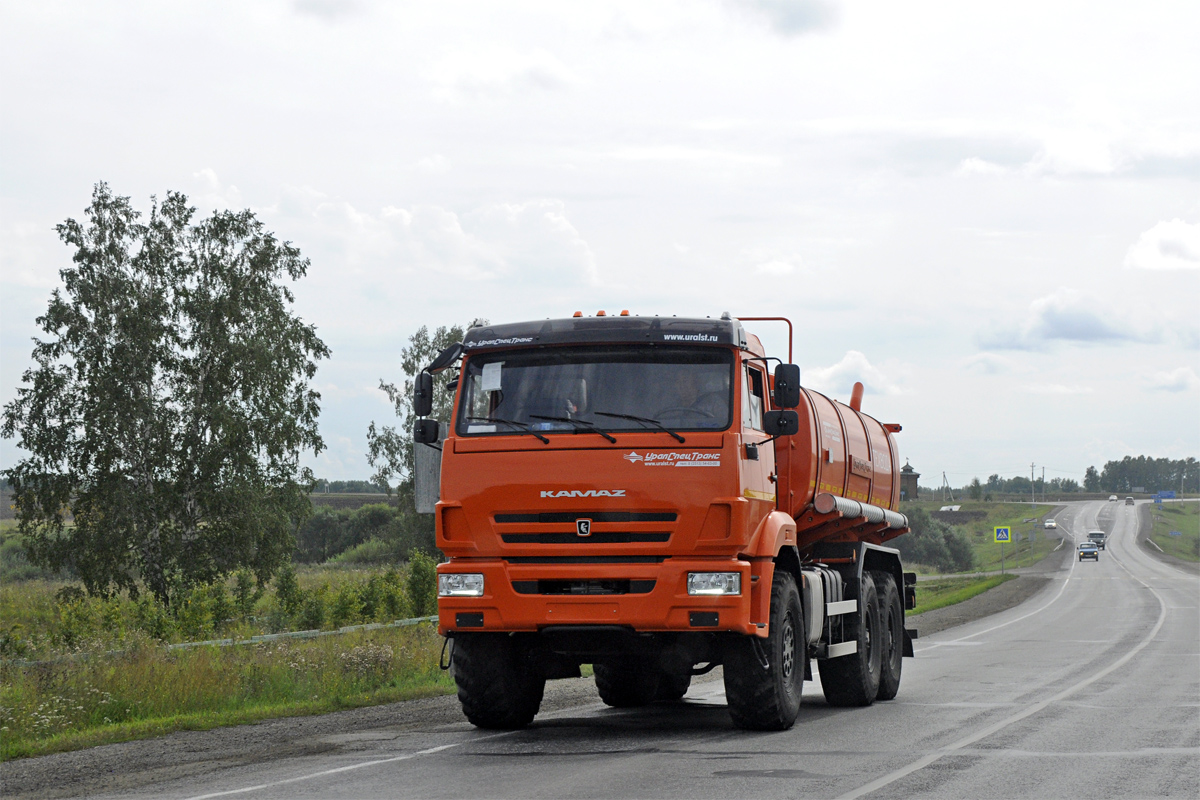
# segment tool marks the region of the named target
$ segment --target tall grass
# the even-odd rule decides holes
[[[252,635],[292,630],[333,629],[341,626],[425,616],[435,613],[435,565],[431,558],[417,552],[404,568],[361,570],[283,570],[268,587],[255,587],[248,575],[237,575],[227,583],[195,587],[166,606],[144,593],[136,598],[118,596],[107,598],[85,596],[76,586],[60,581],[29,581],[0,585],[0,658],[42,660],[83,652],[98,652],[136,647],[147,641],[172,643],[221,637],[246,638]]]
[[[10,661],[0,664],[0,758],[8,759],[182,729],[204,728],[261,718],[311,713],[450,692],[454,683],[437,665],[443,641],[431,624],[410,627],[379,629],[317,639],[167,651],[146,639],[122,653],[29,666]]]

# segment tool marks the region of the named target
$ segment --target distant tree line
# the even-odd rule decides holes
[[[1175,460],[1142,456],[1135,457],[1126,456],[1119,461],[1107,461],[1102,470],[1097,474],[1094,467],[1089,467],[1084,481],[1089,491],[1130,492],[1137,486],[1150,493],[1166,490],[1196,491],[1200,486],[1200,463],[1194,458]]]
[[[1022,476],[1003,478],[998,474],[991,474],[984,483],[977,477],[965,486],[951,490],[956,497],[977,500],[987,500],[1000,495],[1035,496],[1068,494],[1080,492],[1131,492],[1137,487],[1148,493],[1169,490],[1194,492],[1200,489],[1200,463],[1193,457],[1177,460],[1158,458],[1126,456],[1119,461],[1108,461],[1100,471],[1094,466],[1089,466],[1085,472],[1082,485],[1074,479],[1057,477],[1046,480],[1038,476],[1032,480]],[[927,496],[936,498],[940,490],[923,486],[919,490]]]
[[[338,494],[346,493],[367,494],[389,494],[389,488],[386,484],[382,484],[369,480],[335,480],[317,479],[314,488],[314,492]]]

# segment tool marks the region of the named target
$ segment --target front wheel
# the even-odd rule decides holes
[[[807,646],[801,602],[795,579],[790,573],[776,569],[772,583],[768,637],[764,639],[752,636],[738,637],[727,644],[724,659],[724,686],[731,716],[736,727],[754,730],[786,730],[794,724],[800,707],[807,655]]]
[[[463,711],[470,722],[477,727],[504,730],[520,729],[530,723],[538,711],[544,693],[545,679],[532,661],[527,650],[520,641],[503,634],[474,633],[456,635],[453,644],[452,669]]]

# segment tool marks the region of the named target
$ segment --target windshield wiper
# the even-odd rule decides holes
[[[591,431],[599,434],[614,444],[618,441],[612,436],[594,423],[588,421],[559,416],[550,416],[530,414],[530,418],[552,421],[565,422],[572,425],[577,433],[582,430]]]
[[[635,415],[595,411],[595,415],[631,420],[652,425],[660,430],[669,434],[681,443],[685,443],[685,438],[679,434],[663,425],[657,420],[650,418]]]
[[[550,440],[536,431],[532,430],[528,424],[516,421],[506,419],[490,417],[469,416],[464,419],[471,421],[476,421],[506,424],[517,428],[519,433],[525,433],[534,436],[544,443],[549,444]]]

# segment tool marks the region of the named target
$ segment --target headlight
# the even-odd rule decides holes
[[[741,595],[741,577],[739,572],[693,572],[688,574],[687,589],[689,595],[701,595],[705,596],[720,595]]]
[[[484,578],[483,574],[461,573],[450,573],[438,575],[438,596],[443,597],[478,597],[483,595],[484,589]]]

